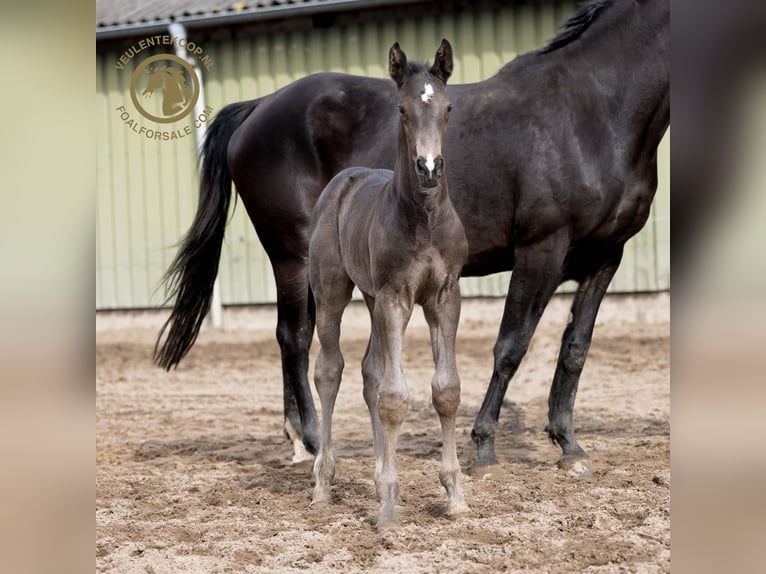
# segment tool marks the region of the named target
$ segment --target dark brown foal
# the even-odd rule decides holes
[[[469,251],[463,227],[448,195],[442,152],[451,102],[445,86],[453,67],[451,45],[443,39],[431,69],[409,62],[396,43],[389,53],[389,72],[397,86],[400,117],[395,171],[353,167],[340,172],[325,188],[312,215],[310,239],[310,284],[316,301],[316,325],[321,346],[315,369],[315,383],[322,405],[320,448],[314,466],[315,489],[312,503],[328,501],[335,467],[331,442],[331,420],[344,363],[339,344],[341,318],[355,286],[362,292],[372,319],[372,332],[363,363],[364,395],[371,415],[376,462],[375,483],[381,506],[376,524],[380,527],[397,523],[395,508],[399,489],[396,462],[397,435],[408,407],[408,391],[402,367],[403,337],[415,303],[422,305],[430,330],[435,369],[432,385],[433,403],[442,423],[443,445],[440,479],[447,492],[447,515],[453,515],[467,510],[461,486],[461,473],[455,445],[455,417],[460,399],[460,383],[455,362],[455,339],[460,310],[459,276]]]

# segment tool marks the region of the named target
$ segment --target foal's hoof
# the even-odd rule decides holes
[[[566,457],[562,456],[557,463],[558,468],[564,471],[566,475],[572,478],[588,478],[592,477],[589,467],[587,459],[578,457]]]
[[[322,508],[330,505],[331,501],[331,493],[329,489],[315,488],[310,506],[316,508]]]
[[[376,522],[376,528],[379,533],[391,532],[396,530],[400,527],[398,520],[381,520],[379,517]]]
[[[467,470],[467,474],[472,477],[481,480],[492,480],[497,478],[501,473],[501,466],[498,464],[492,464],[481,466],[475,465]]]
[[[322,509],[330,506],[330,498],[313,498],[310,504],[310,508]]]
[[[379,513],[376,522],[376,527],[379,532],[384,532],[393,530],[399,527],[398,519],[393,508],[382,508]]]
[[[457,518],[463,515],[468,513],[470,509],[463,498],[458,500],[452,500],[447,502],[445,509],[445,514],[450,518]]]

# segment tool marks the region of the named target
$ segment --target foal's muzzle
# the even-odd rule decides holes
[[[416,160],[416,171],[420,181],[421,186],[427,188],[436,187],[444,171],[444,162],[443,157],[440,155],[432,160],[433,164],[431,167],[428,161],[420,155]]]

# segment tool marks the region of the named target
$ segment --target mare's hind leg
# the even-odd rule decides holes
[[[460,312],[460,293],[457,281],[454,286],[444,293],[444,301],[437,307],[424,308],[424,313],[430,328],[431,341],[435,365],[435,372],[432,382],[432,400],[440,420],[442,435],[442,457],[439,478],[447,493],[446,515],[452,516],[468,511],[462,488],[461,471],[456,450],[455,427],[456,412],[460,402],[460,382],[456,366],[455,351],[455,341]]]
[[[380,503],[380,508],[377,521],[378,528],[384,528],[398,523],[395,508],[399,493],[399,485],[396,458],[397,440],[400,427],[408,408],[408,391],[402,366],[402,348],[404,332],[412,311],[411,302],[403,300],[397,293],[386,293],[377,295],[373,316],[373,327],[380,345],[383,367],[383,374],[377,398],[377,408],[383,432],[382,456],[376,460],[376,468],[380,467],[380,472],[376,474],[376,489]]]
[[[277,293],[278,321],[276,335],[280,346],[283,378],[285,417],[285,431],[294,446],[293,462],[299,462],[308,458],[306,451],[315,455],[318,448],[318,421],[308,381],[308,371],[309,351],[314,329],[314,312],[313,299],[308,287],[308,267],[304,258],[277,259],[271,258],[277,285]]]
[[[313,459],[313,455],[308,451],[303,443],[301,414],[292,384],[289,384],[283,363],[283,390],[284,422],[284,433],[293,446],[293,455],[292,462],[295,464]]]
[[[503,400],[509,383],[525,354],[542,313],[562,278],[562,267],[568,242],[566,235],[560,234],[550,236],[540,243],[516,251],[514,267],[497,340],[494,349],[494,368],[490,383],[472,431],[472,437],[477,447],[477,459],[474,467],[490,466],[497,463],[494,445],[495,428],[498,421]]]
[[[312,504],[329,501],[335,469],[335,462],[332,450],[332,417],[341,379],[344,362],[340,347],[340,326],[343,312],[351,298],[353,285],[341,267],[337,267],[321,270],[319,281],[311,284],[315,288],[317,332],[320,344],[320,350],[316,361],[314,379],[322,410],[322,416],[319,452],[315,460],[313,471],[315,482]]]
[[[551,440],[559,444],[563,450],[558,465],[572,476],[586,476],[590,473],[585,462],[588,456],[576,441],[572,418],[574,404],[580,376],[585,363],[591,340],[597,313],[606,290],[618,267],[622,253],[622,248],[609,262],[590,277],[581,282],[572,304],[570,321],[563,335],[556,369],[549,396],[549,422],[546,428]]]

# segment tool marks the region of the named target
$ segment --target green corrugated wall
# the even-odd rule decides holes
[[[543,45],[574,10],[574,2],[556,3],[531,3],[487,11],[368,23],[306,31],[286,32],[202,44],[215,63],[205,78],[206,102],[217,111],[229,103],[267,94],[307,74],[328,70],[384,77],[387,52],[393,41],[399,41],[410,58],[430,59],[442,36],[448,38],[454,46],[456,59],[452,83],[474,82],[489,77],[516,55]],[[197,199],[195,142],[192,136],[171,142],[150,141],[128,130],[114,109],[123,104],[133,117],[138,117],[130,101],[129,86],[132,69],[115,70],[118,52],[99,52],[97,60],[97,112],[98,116],[96,294],[96,309],[143,308],[161,305],[164,294],[156,289],[174,254],[176,244],[192,221]],[[663,290],[669,288],[669,147],[667,137],[660,149],[660,183],[650,219],[644,230],[628,244],[622,265],[611,286],[611,291],[630,292]],[[276,294],[270,265],[242,206],[237,207],[228,225],[220,269],[223,304],[275,302]],[[463,295],[505,295],[509,277],[508,272],[482,278],[463,278]]]

